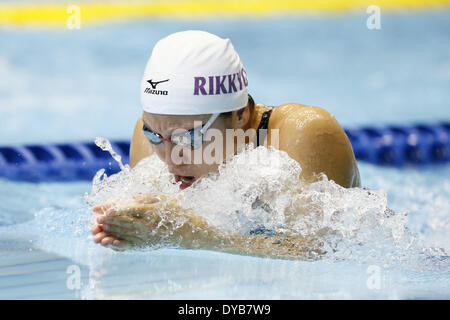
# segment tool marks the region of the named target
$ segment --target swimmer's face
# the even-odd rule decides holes
[[[195,181],[211,172],[216,171],[221,162],[226,158],[226,144],[225,137],[226,129],[232,128],[237,124],[233,123],[232,117],[225,117],[221,115],[212,123],[207,132],[211,131],[217,133],[221,132],[223,139],[221,146],[223,151],[220,161],[205,160],[205,156],[208,144],[214,143],[216,147],[218,141],[214,142],[214,138],[208,141],[203,141],[201,148],[195,149],[180,146],[168,141],[164,141],[158,144],[152,144],[152,147],[160,159],[166,163],[170,172],[175,176],[176,183],[181,181],[180,189],[184,189],[188,187]],[[202,126],[210,119],[211,115],[164,115],[148,113],[144,112],[143,119],[145,126],[165,139],[171,138],[174,131],[178,129],[190,130],[194,128],[194,121],[201,121]]]

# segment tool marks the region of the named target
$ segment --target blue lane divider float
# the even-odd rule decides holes
[[[91,180],[99,169],[105,168],[105,172],[109,175],[118,172],[120,168],[117,163],[108,152],[102,150],[93,143],[71,143],[69,144],[39,145],[16,146],[0,147],[0,176],[11,180],[20,181],[40,182],[49,181],[66,181]],[[122,158],[124,164],[129,162],[129,141],[116,141],[111,143],[112,147]]]
[[[99,169],[105,168],[105,172],[109,175],[119,171],[119,166],[109,153],[102,150],[93,143],[72,143],[68,144],[13,146],[0,147],[0,176],[11,180],[36,182],[51,181],[66,181],[91,180]],[[374,164],[398,167],[408,167],[450,163],[450,123],[437,123],[439,124],[424,125],[377,127],[367,127],[355,129],[347,129],[346,132],[352,144],[356,159]],[[111,141],[112,148],[121,156],[124,164],[129,163],[129,141]]]
[[[357,129],[347,129],[346,132],[352,144],[356,158],[359,160],[379,165],[398,167],[406,167],[423,166],[450,162],[450,123],[425,124],[406,126],[372,127],[368,127]]]

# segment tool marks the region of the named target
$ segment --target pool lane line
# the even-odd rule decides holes
[[[151,18],[188,18],[251,16],[262,17],[277,14],[322,13],[343,13],[356,10],[366,12],[367,7],[375,4],[383,11],[425,10],[444,9],[450,6],[450,0],[318,0],[312,1],[290,0],[232,0],[212,1],[208,0],[190,1],[173,0],[175,1],[137,2],[89,2],[77,4],[80,15],[80,21],[83,26],[95,23]],[[0,26],[39,26],[59,28],[66,28],[69,17],[74,13],[68,4],[54,3],[33,4],[29,3],[2,3],[0,7]]]
[[[424,123],[400,125],[366,127],[358,128],[344,128],[345,132],[351,144],[356,159],[377,165],[400,168],[415,168],[446,165],[450,164],[450,121],[443,121],[436,123]],[[112,158],[109,152],[104,151],[92,142],[77,142],[73,143],[14,146],[0,146],[0,179],[4,178],[15,181],[39,182],[92,181],[93,177],[99,174],[100,168],[109,176],[120,171],[119,165]],[[130,140],[117,141],[113,140],[110,145],[122,158],[122,163],[129,164]]]

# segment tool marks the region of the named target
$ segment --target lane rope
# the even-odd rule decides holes
[[[358,160],[378,165],[401,168],[408,167],[422,167],[450,163],[450,122],[432,124],[420,124],[408,126],[367,127],[345,130],[351,142],[355,155]],[[105,168],[105,173],[110,175],[119,171],[119,167],[109,153],[100,149],[92,142],[71,143],[42,145],[8,146],[0,147],[0,177],[16,181],[22,181],[37,182],[91,180],[99,169]],[[130,141],[114,141],[110,143],[114,150],[121,156],[124,164],[129,162]]]

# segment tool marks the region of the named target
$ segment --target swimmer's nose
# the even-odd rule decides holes
[[[185,159],[183,159],[184,154],[183,153],[183,148],[180,147],[170,142],[164,142],[165,152],[165,160],[166,164],[170,167],[173,167],[179,165],[183,163]]]

